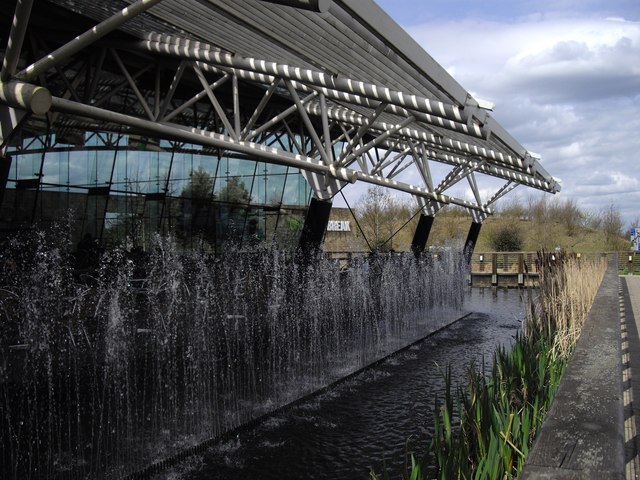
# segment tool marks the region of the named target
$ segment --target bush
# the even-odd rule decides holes
[[[514,224],[509,224],[498,227],[490,233],[489,239],[492,248],[498,252],[508,252],[519,251],[522,249],[524,242],[521,230]]]

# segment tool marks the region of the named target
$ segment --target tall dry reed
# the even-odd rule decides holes
[[[540,289],[530,299],[529,315],[522,330],[510,350],[500,347],[494,355],[491,372],[469,370],[469,385],[452,394],[450,369],[445,372],[446,385],[444,403],[436,402],[435,431],[427,463],[413,461],[405,477],[411,480],[464,478],[478,480],[513,479],[518,477],[524,466],[529,450],[551,404],[605,272],[607,263],[604,257],[587,260],[560,253],[544,253],[539,253]],[[383,472],[383,479],[390,478],[388,472]],[[372,471],[371,478],[377,480],[377,476]]]
[[[540,286],[537,297],[530,304],[530,311],[523,329],[523,337],[532,342],[544,338],[551,342],[550,354],[553,359],[568,360],[576,343],[603,277],[607,266],[606,257],[602,256],[586,260],[569,254],[539,252],[537,260],[540,268]]]

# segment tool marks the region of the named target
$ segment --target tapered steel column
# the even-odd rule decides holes
[[[477,242],[482,225],[481,223],[473,222],[472,223],[468,233],[464,248],[464,253],[467,264],[470,264],[474,249]]]
[[[417,257],[424,251],[434,220],[433,216],[421,214],[419,220],[412,242],[411,246],[411,250]]]
[[[329,220],[332,204],[330,201],[324,201],[313,198],[308,209],[302,233],[299,242],[299,250],[304,254],[312,254],[316,253],[320,250],[324,236]]]
[[[11,163],[11,157],[9,156],[4,157],[0,155],[0,206],[3,204],[4,194],[6,190],[6,186],[8,179],[10,171]]]

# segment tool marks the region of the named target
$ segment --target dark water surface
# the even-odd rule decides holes
[[[496,346],[510,343],[520,327],[525,310],[521,292],[514,290],[471,289],[466,300],[464,309],[472,314],[399,354],[343,383],[284,412],[270,416],[254,429],[240,434],[233,440],[216,445],[200,456],[193,458],[163,474],[160,478],[209,479],[367,479],[371,468],[380,473],[384,462],[394,474],[393,478],[399,478],[408,452],[414,452],[418,458],[424,453],[432,427],[435,396],[442,398],[444,383],[441,373],[446,365],[451,366],[454,383],[464,383],[466,370],[471,364],[481,366],[484,358],[489,365]]]

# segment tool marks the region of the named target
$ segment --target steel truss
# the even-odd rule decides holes
[[[560,186],[523,147],[504,132],[492,132],[493,120],[474,102],[458,105],[312,69],[232,54],[210,44],[156,32],[149,33],[144,40],[130,40],[115,31],[163,0],[139,0],[65,43],[28,29],[33,0],[18,0],[0,75],[0,154],[9,154],[12,137],[34,135],[50,130],[65,138],[76,132],[107,130],[156,137],[191,143],[301,169],[320,200],[330,200],[345,184],[360,181],[413,194],[426,215],[434,216],[444,205],[455,205],[469,210],[478,224],[492,213],[492,204],[520,184],[555,194]],[[505,183],[483,201],[478,183],[478,174],[501,179]],[[450,173],[436,185],[431,174],[432,161],[452,167]],[[466,179],[473,198],[458,198],[448,193],[453,186]],[[292,149],[275,140],[288,135]],[[411,183],[397,179],[402,173]]]

